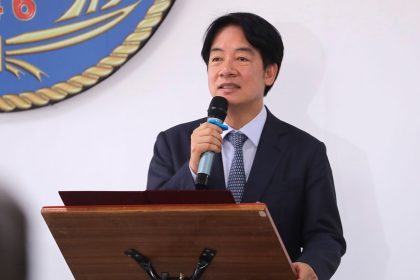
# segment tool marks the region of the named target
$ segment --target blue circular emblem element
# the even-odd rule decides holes
[[[144,46],[166,16],[175,0],[84,0],[62,1],[20,0],[0,0],[0,112],[7,112],[31,109],[58,102],[80,93],[101,81],[113,73]]]

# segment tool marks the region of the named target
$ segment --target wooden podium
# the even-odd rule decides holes
[[[167,204],[133,205],[50,206],[42,208],[41,212],[69,267],[77,280],[161,279],[246,280],[271,280],[291,280],[295,279],[290,260],[265,204],[256,203],[254,204]],[[156,278],[152,278],[133,256],[135,251],[151,262]],[[201,276],[190,277],[196,269],[206,264]]]

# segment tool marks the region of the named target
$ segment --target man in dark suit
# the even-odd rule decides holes
[[[212,96],[222,96],[230,102],[225,123],[230,127],[224,133],[219,126],[207,122],[203,119],[179,125],[160,133],[157,138],[149,171],[147,189],[196,189],[195,181],[200,157],[205,151],[211,151],[216,153],[207,189],[226,188],[231,190],[237,202],[262,202],[266,204],[289,253],[298,279],[330,279],[336,270],[346,247],[337,206],[332,174],[324,144],[308,134],[276,118],[263,104],[264,97],[270,89],[277,77],[283,56],[283,44],[279,33],[271,24],[257,15],[246,13],[234,13],[220,17],[212,23],[207,31],[202,50],[202,56],[208,68],[208,84]],[[238,149],[235,143],[240,141],[231,139],[242,139]]]

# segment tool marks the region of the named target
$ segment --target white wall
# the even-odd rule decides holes
[[[420,149],[417,145],[420,132],[420,119],[417,115],[419,103],[419,80],[420,20],[418,16],[420,2],[413,0],[294,1],[282,0],[216,0],[210,1],[178,0],[164,23],[142,51],[112,77],[87,92],[53,106],[25,112],[0,114],[0,183],[21,202],[29,219],[30,273],[33,280],[73,279],[40,213],[41,206],[61,205],[57,190],[142,190],[145,186],[148,166],[155,138],[158,132],[178,123],[204,116],[210,98],[207,88],[205,67],[200,57],[202,37],[207,25],[216,17],[229,11],[251,11],[261,15],[273,23],[282,34],[286,50],[280,77],[266,99],[266,104],[274,114],[326,142],[335,177],[336,187],[348,250],[334,279],[411,279],[417,266],[419,246],[414,239],[420,235],[417,215],[420,209],[417,202],[419,174]]]

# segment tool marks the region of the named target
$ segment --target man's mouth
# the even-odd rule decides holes
[[[220,85],[219,84],[218,89],[239,89],[240,87],[239,85],[232,83],[225,83]]]

